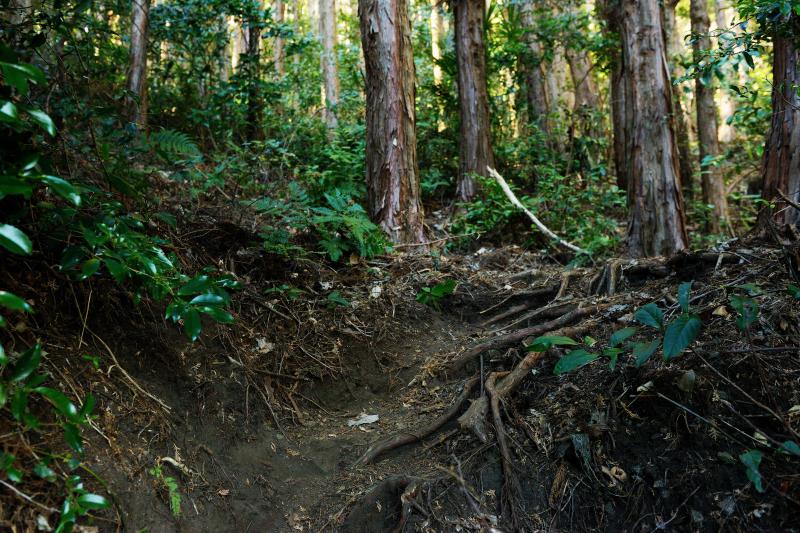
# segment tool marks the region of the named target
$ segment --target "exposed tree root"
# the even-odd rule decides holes
[[[372,445],[367,450],[355,463],[357,465],[369,463],[382,454],[408,444],[418,442],[434,433],[457,415],[479,381],[479,377],[473,377],[464,384],[464,389],[455,402],[450,408],[431,423],[413,433],[409,432],[396,435]]]
[[[594,314],[608,308],[610,304],[594,304],[581,308],[575,309],[557,318],[545,323],[521,329],[489,339],[467,350],[451,362],[446,369],[450,371],[458,371],[486,351],[506,348],[520,342],[528,337],[541,335],[572,323],[577,320]]]

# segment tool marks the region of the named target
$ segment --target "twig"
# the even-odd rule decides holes
[[[726,376],[719,371],[698,353],[693,350],[695,354],[699,358],[715,373],[726,382],[737,390],[756,405],[769,413],[785,427],[796,438],[800,438],[800,435],[785,420],[785,419],[769,407],[753,397]]]
[[[560,238],[548,228],[529,210],[521,203],[500,174],[494,168],[487,167],[488,173],[496,180],[507,197],[513,205],[524,212],[532,221],[546,236],[555,241],[563,247],[580,254],[590,255],[589,252]]]
[[[154,401],[167,411],[168,413],[171,412],[171,407],[161,400],[141,387],[134,379],[121,365],[113,352],[106,342],[95,333],[87,326],[86,330],[90,332],[98,342],[102,344],[111,357],[114,363],[133,388]]]
[[[21,498],[39,507],[40,508],[52,513],[59,513],[59,511],[53,508],[40,503],[36,501],[31,497],[24,493],[18,490],[17,488],[3,480],[0,480],[0,483]]]
[[[576,320],[596,313],[609,307],[611,304],[597,304],[576,309],[548,322],[514,331],[485,341],[469,349],[452,361],[448,366],[448,370],[454,371],[458,370],[486,351],[494,349],[501,349],[512,345],[528,337],[541,335],[569,324]]]
[[[405,445],[417,442],[432,434],[457,415],[461,408],[468,398],[478,381],[478,377],[473,377],[464,384],[464,389],[461,394],[449,409],[428,425],[414,432],[407,432],[396,435],[374,444],[370,446],[360,458],[356,461],[355,465],[367,464],[371,462],[380,455]]]

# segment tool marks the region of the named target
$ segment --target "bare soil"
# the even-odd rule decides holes
[[[96,430],[88,432],[89,466],[113,497],[114,509],[91,520],[99,531],[524,531],[795,531],[800,508],[799,459],[777,452],[775,443],[794,438],[800,427],[800,304],[785,292],[796,249],[749,242],[720,259],[696,255],[648,264],[623,262],[613,291],[601,290],[608,268],[577,269],[568,277],[557,263],[514,247],[441,257],[409,255],[354,265],[340,272],[301,264],[265,267],[259,254],[230,268],[246,281],[235,328],[213,330],[193,345],[146,308],[131,308],[124,294],[99,284],[76,294],[43,295],[35,332],[53,348],[47,359],[59,384],[98,396]],[[658,354],[639,369],[623,356],[614,371],[600,360],[574,373],[555,377],[551,368],[563,352],[548,350],[500,406],[501,426],[486,420],[485,443],[452,420],[436,432],[381,455],[370,464],[356,464],[367,448],[393,435],[416,433],[452,406],[468,379],[479,378],[472,402],[486,391],[487,378],[513,370],[526,355],[521,342],[494,345],[463,364],[453,365],[481,343],[552,319],[540,315],[521,321],[524,313],[547,308],[566,312],[573,306],[595,305],[598,311],[564,327],[604,342],[614,330],[630,324],[633,310],[654,301],[674,315],[677,284],[694,279],[693,304],[705,323],[695,347],[669,363]],[[744,283],[759,285],[760,316],[746,335],[736,330],[728,296]],[[3,493],[1,518],[9,525],[31,528],[41,511]],[[456,293],[434,310],[413,300],[417,291],[449,277],[460,281]],[[756,491],[738,457],[748,449],[763,449],[764,494]],[[263,290],[287,279],[307,290],[305,301],[262,297]],[[180,516],[171,513],[167,489],[150,471],[158,465],[179,484]],[[324,295],[335,287],[351,304],[345,308],[327,305]],[[84,351],[98,355],[103,363],[97,371],[78,361]],[[347,423],[364,415],[378,415],[378,421],[354,427]],[[123,378],[117,367],[123,366],[147,396]],[[499,443],[498,430],[505,436],[506,454]]]

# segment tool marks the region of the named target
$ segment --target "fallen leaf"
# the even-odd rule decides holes
[[[354,419],[348,420],[347,425],[350,427],[355,427],[367,424],[371,424],[377,422],[379,419],[379,415],[375,414],[369,415],[363,412],[358,418]]]

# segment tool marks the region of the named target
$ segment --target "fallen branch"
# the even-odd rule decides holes
[[[370,446],[362,456],[356,461],[355,465],[367,464],[371,462],[381,455],[385,453],[408,444],[418,442],[435,432],[457,415],[463,405],[469,397],[478,382],[478,377],[473,377],[464,384],[464,388],[461,394],[448,410],[428,425],[414,432],[407,432],[396,435],[374,444]]]
[[[576,309],[548,322],[541,324],[521,329],[489,339],[469,349],[452,361],[448,366],[448,370],[457,371],[486,351],[496,349],[502,349],[513,345],[531,336],[538,336],[567,325],[579,319],[596,313],[609,307],[610,304],[596,304]]]
[[[548,228],[529,210],[521,203],[500,174],[494,168],[487,167],[488,172],[497,182],[507,197],[513,205],[524,212],[532,221],[546,236],[555,241],[563,247],[577,253],[589,255],[589,252],[560,238]]]

